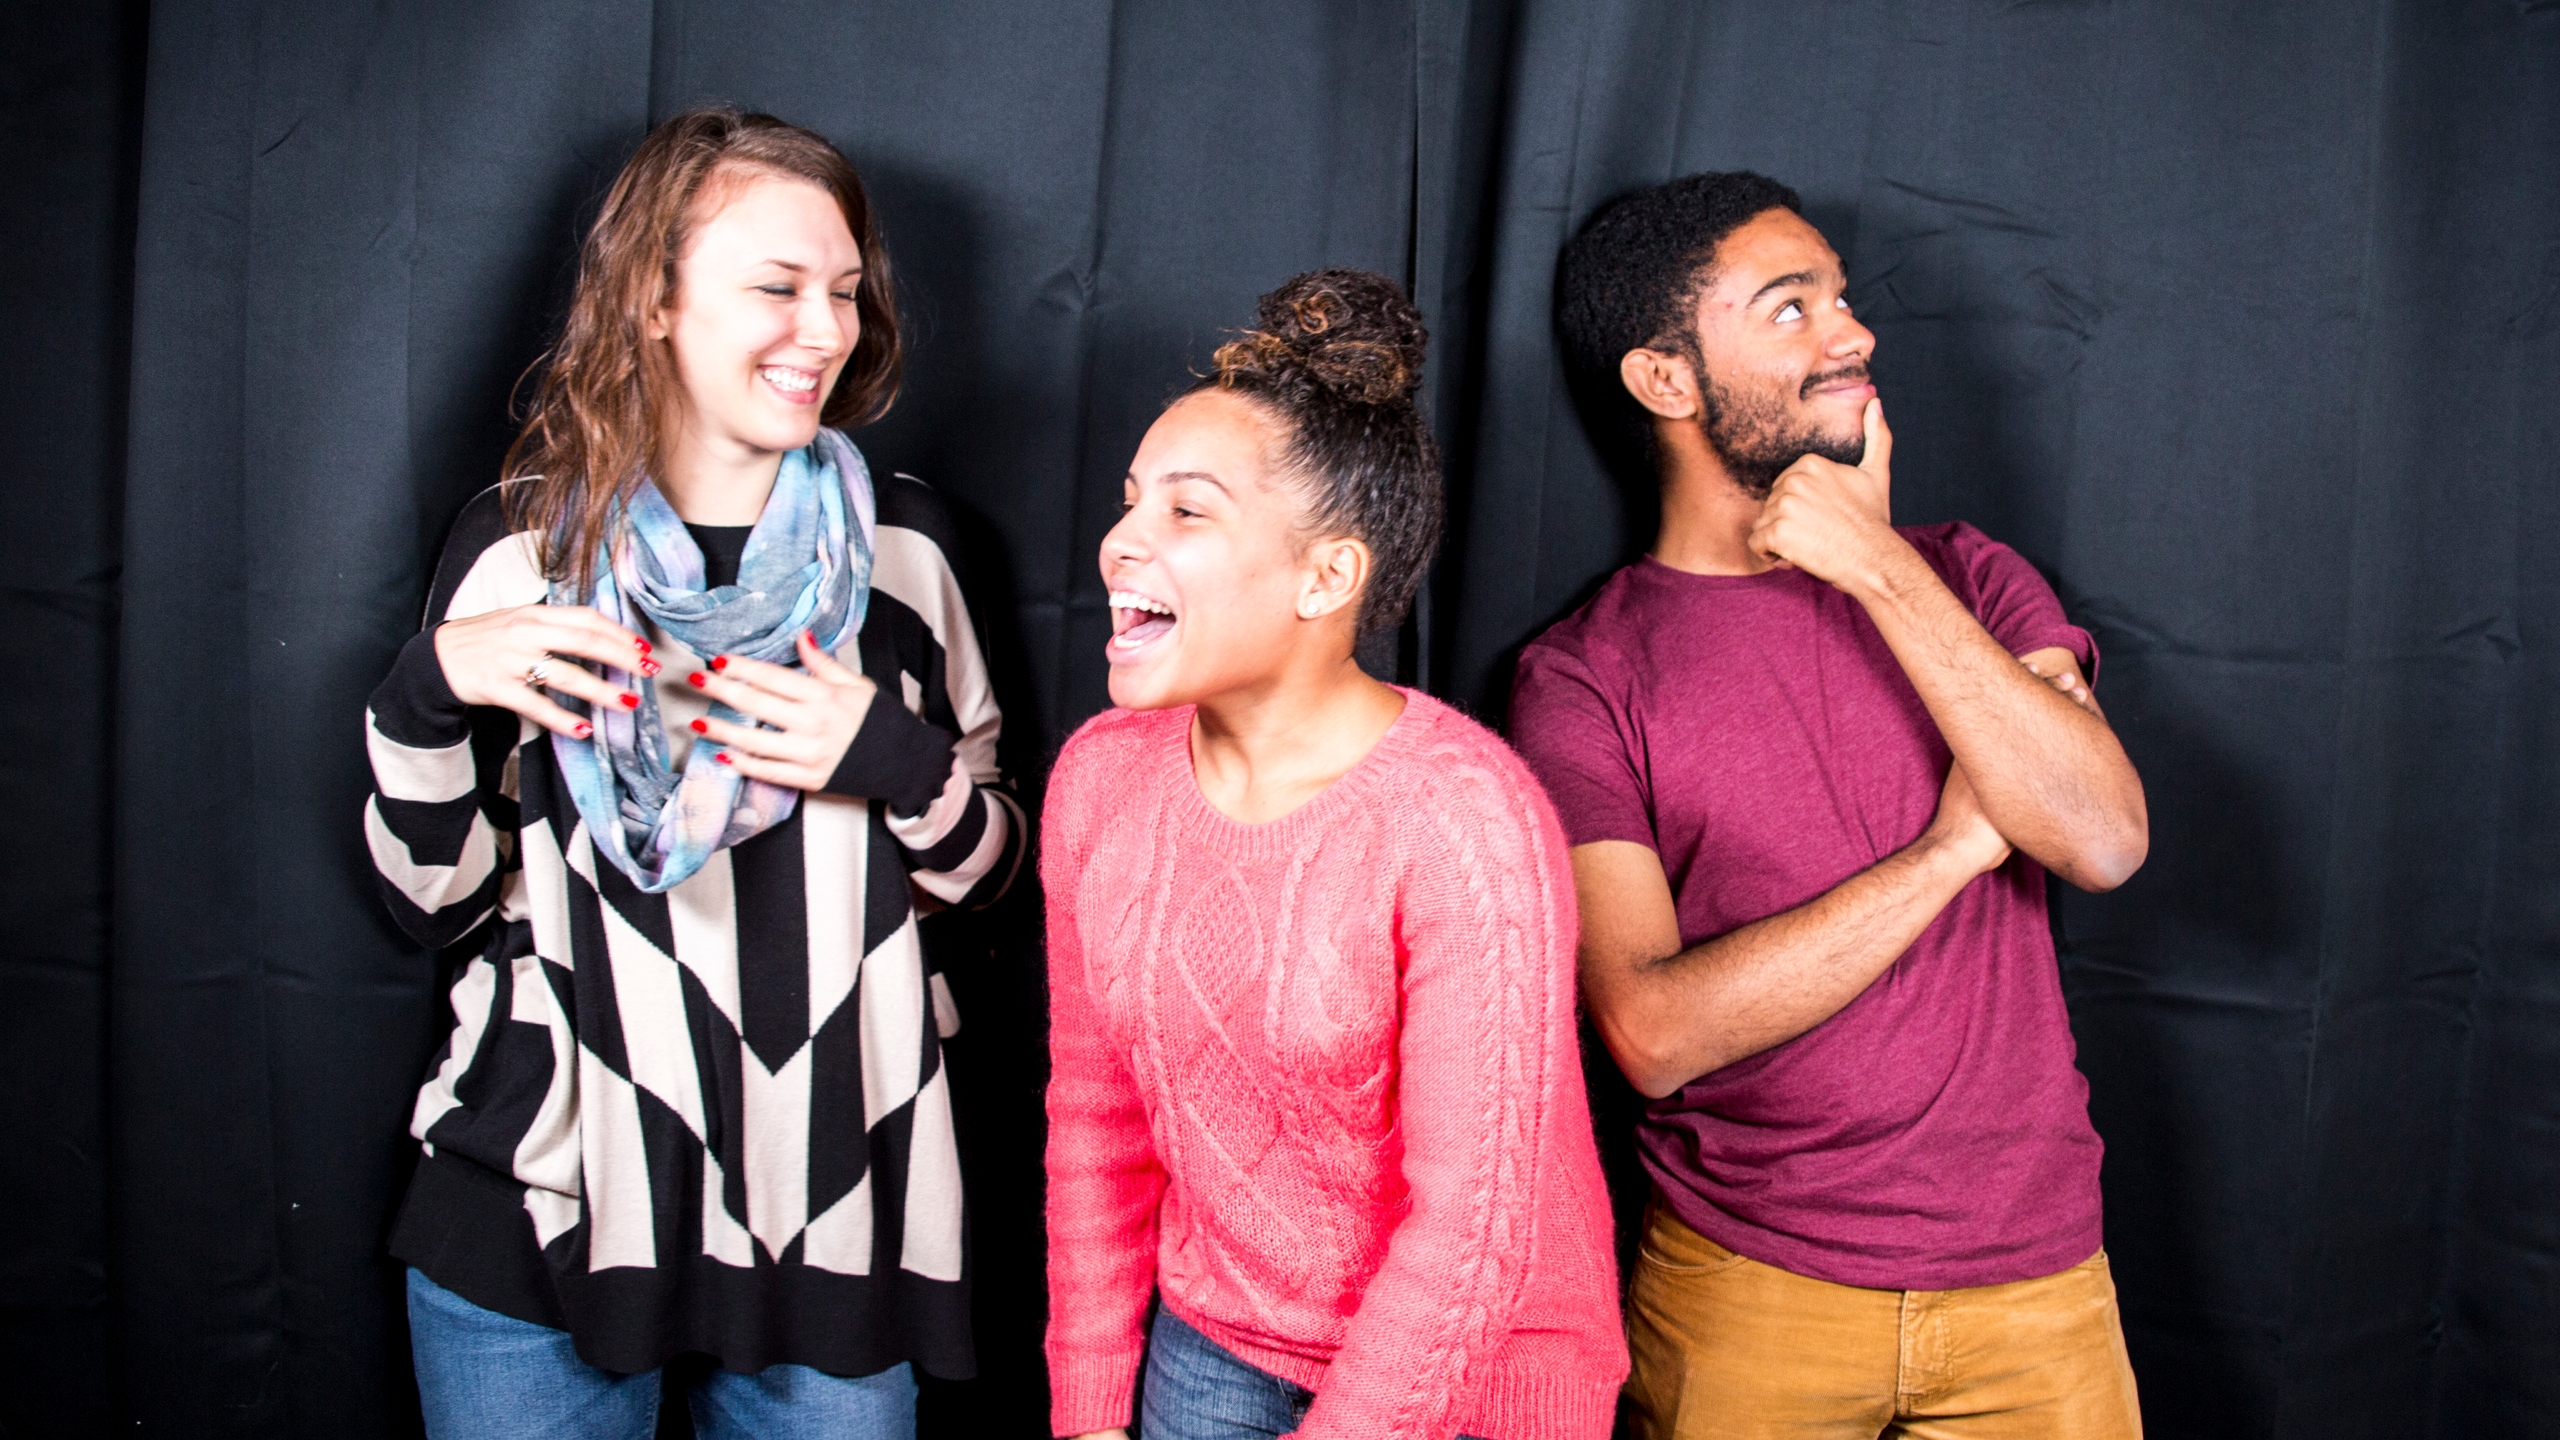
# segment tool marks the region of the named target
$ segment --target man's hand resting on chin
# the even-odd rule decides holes
[[[1891,433],[1884,420],[1880,400],[1869,399],[1864,412],[1865,450],[1855,467],[1807,453],[1776,479],[1746,542],[1754,554],[1807,573],[1853,595],[1876,588],[1891,568],[1919,560],[1916,551],[1892,528],[1890,498]]]

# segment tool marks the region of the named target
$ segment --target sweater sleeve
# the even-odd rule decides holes
[[[1047,1091],[1046,1199],[1049,1313],[1045,1341],[1051,1388],[1053,1434],[1072,1436],[1129,1424],[1145,1343],[1145,1318],[1154,1278],[1159,1207],[1167,1179],[1154,1150],[1147,1114],[1127,1057],[1106,1035],[1075,919],[1083,856],[1075,814],[1083,790],[1071,761],[1073,744],[1052,779],[1040,868],[1046,897],[1052,1072]]]
[[[364,831],[384,902],[409,936],[432,949],[454,944],[489,917],[499,901],[505,857],[500,835],[515,828],[516,807],[506,757],[519,738],[516,717],[504,711],[474,712],[453,695],[434,647],[435,627],[443,621],[527,601],[513,580],[496,490],[474,500],[457,520],[439,563],[422,630],[403,645],[390,672],[367,701],[366,746],[374,783],[364,811]]]
[[[1573,1093],[1563,1072],[1579,1062],[1574,1027],[1576,910],[1562,834],[1545,799],[1520,767],[1453,755],[1415,815],[1399,929],[1405,956],[1396,1105],[1409,1203],[1298,1435],[1303,1440],[1446,1440],[1484,1362],[1508,1334],[1526,1287],[1537,1198],[1553,1189],[1545,1134]]]
[[[903,475],[891,477],[879,490],[881,517],[875,540],[872,607],[905,606],[918,620],[921,652],[910,658],[876,653],[866,636],[862,667],[882,690],[827,787],[835,793],[884,800],[887,829],[906,853],[911,880],[920,892],[945,905],[968,908],[991,904],[1009,889],[1025,855],[1029,828],[997,761],[1002,724],[984,649],[948,555],[949,519],[927,486]]]

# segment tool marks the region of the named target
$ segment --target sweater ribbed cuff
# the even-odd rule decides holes
[[[1128,1354],[1091,1358],[1064,1364],[1051,1362],[1052,1435],[1070,1437],[1129,1425],[1133,1414],[1135,1392],[1145,1352],[1141,1349]]]
[[[1545,1369],[1497,1368],[1484,1376],[1457,1415],[1459,1434],[1499,1436],[1507,1440],[1600,1440],[1612,1433],[1622,1382]]]
[[[427,628],[404,644],[389,673],[368,699],[376,726],[386,738],[416,748],[439,748],[460,742],[468,731],[468,708],[455,695],[443,671],[435,646],[435,627]]]
[[[911,712],[885,692],[875,696],[857,732],[825,787],[828,792],[852,798],[884,800],[893,815],[904,819],[922,812],[941,794],[949,780],[956,743],[951,735]]]

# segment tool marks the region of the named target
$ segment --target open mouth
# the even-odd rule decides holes
[[[817,373],[787,366],[762,366],[756,373],[785,398],[796,403],[807,403],[815,398],[819,377]]]
[[[1135,654],[1171,632],[1179,619],[1172,607],[1161,601],[1134,591],[1114,589],[1109,594],[1114,632],[1110,645],[1111,659],[1134,658]]]

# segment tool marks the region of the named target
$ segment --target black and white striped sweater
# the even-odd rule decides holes
[[[434,623],[543,598],[534,534],[508,531],[494,487],[464,509],[442,555],[422,631],[371,699],[367,737],[376,783],[364,824],[387,903],[415,939],[439,948],[488,932],[450,992],[457,1025],[420,1091],[411,1126],[426,1151],[392,1237],[392,1252],[475,1304],[571,1332],[589,1363],[630,1373],[697,1351],[741,1372],[787,1362],[857,1376],[908,1360],[939,1376],[972,1374],[963,1201],[941,1045],[958,1019],[917,938],[917,908],[989,903],[1011,883],[1024,852],[1024,818],[996,769],[999,715],[977,635],[948,563],[948,514],[924,484],[900,475],[878,483],[869,610],[852,650],[881,693],[825,793],[806,794],[787,821],[723,852],[666,894],[643,894],[594,852],[541,729],[505,710],[463,707],[446,684],[431,641]],[[705,699],[683,679],[702,659],[653,631],[661,709],[679,764]]]

